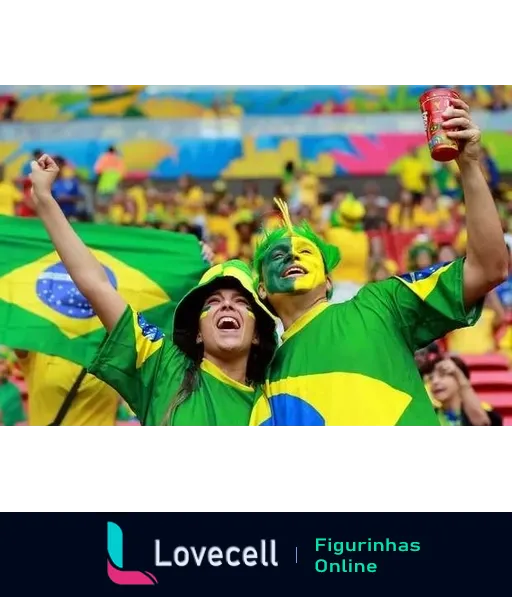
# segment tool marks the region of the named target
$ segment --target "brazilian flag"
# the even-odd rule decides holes
[[[0,343],[13,348],[58,356],[83,366],[88,366],[105,337],[105,330],[86,299],[79,291],[71,279],[54,248],[42,224],[37,220],[5,217],[0,218]],[[166,333],[170,333],[175,309],[180,300],[199,282],[207,267],[201,255],[200,245],[195,237],[148,229],[129,228],[76,224],[74,229],[103,266],[112,284],[135,311],[143,313],[146,319],[159,327]]]

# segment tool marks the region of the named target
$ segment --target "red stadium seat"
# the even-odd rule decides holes
[[[472,372],[504,372],[509,370],[509,363],[506,357],[502,355],[496,354],[494,355],[486,355],[476,356],[472,355],[462,356],[462,360],[466,363]]]
[[[512,416],[512,393],[504,392],[479,392],[478,394],[480,399],[485,403],[489,404],[499,412],[503,414],[507,413],[508,415]]]
[[[494,371],[490,372],[484,371],[477,371],[472,376],[472,384],[477,393],[510,393],[512,396],[512,372],[504,371]]]

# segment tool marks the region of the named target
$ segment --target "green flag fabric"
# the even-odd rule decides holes
[[[14,348],[58,356],[83,366],[88,367],[105,338],[104,328],[87,301],[75,286],[56,252],[41,222],[29,219],[0,217],[0,343]],[[112,284],[134,310],[141,313],[166,333],[171,333],[174,312],[178,303],[197,283],[208,268],[201,255],[200,245],[195,237],[157,230],[76,224],[74,229],[104,267]]]
[[[283,343],[272,362],[265,394],[256,405],[251,422],[252,426],[440,426],[415,363],[414,352],[457,329],[475,325],[480,318],[482,303],[468,312],[465,307],[463,290],[464,260],[452,263],[439,265],[424,271],[366,286],[355,299],[340,305],[321,304],[295,323],[283,336]]]

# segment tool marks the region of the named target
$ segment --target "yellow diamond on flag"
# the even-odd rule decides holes
[[[0,300],[13,304],[54,324],[68,339],[74,339],[99,330],[103,327],[88,301],[79,291],[64,267],[57,253],[53,252],[27,265],[21,267],[0,278]],[[103,251],[92,251],[104,268],[110,281],[129,305],[136,311],[144,311],[167,304],[171,299],[161,287],[140,271],[127,265]]]

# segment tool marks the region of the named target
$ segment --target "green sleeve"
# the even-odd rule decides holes
[[[465,305],[464,294],[464,258],[448,264],[440,264],[426,270],[390,279],[374,286],[374,291],[391,312],[395,320],[411,349],[416,351],[426,347],[437,340],[458,329],[474,326],[481,318],[484,300],[468,312]]]
[[[121,319],[100,349],[89,369],[90,373],[116,390],[127,403],[141,422],[146,421],[158,384],[179,375],[184,366],[185,356],[168,340],[160,329],[150,324],[139,314],[128,307]]]
[[[15,426],[26,421],[26,420],[21,393],[16,385],[9,382],[1,386],[0,393],[0,411],[1,415],[0,419],[4,426]]]

